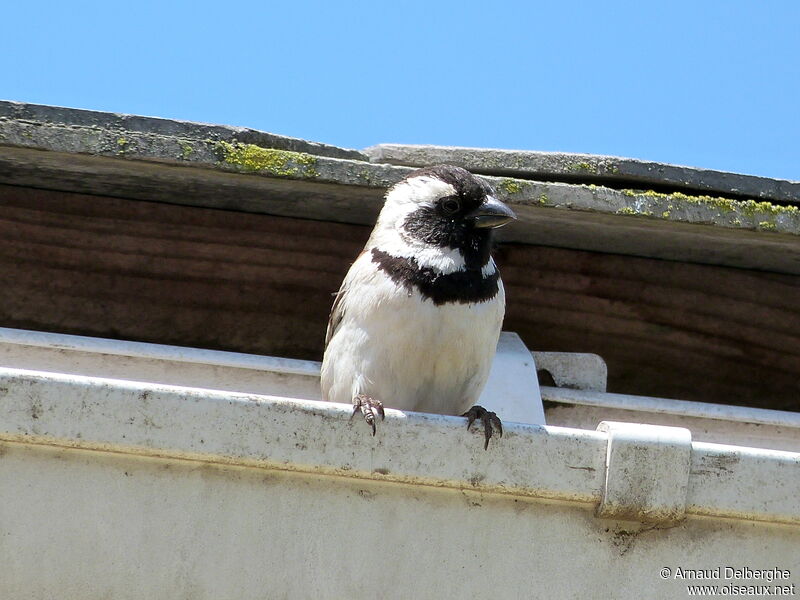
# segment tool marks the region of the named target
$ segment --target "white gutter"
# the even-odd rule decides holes
[[[543,400],[566,405],[587,406],[669,415],[775,426],[789,428],[800,428],[800,413],[750,407],[697,402],[651,397],[570,389],[541,386]]]
[[[208,365],[265,371],[274,371],[286,374],[319,377],[319,362],[268,356],[176,346],[53,333],[0,327],[0,344],[35,347],[46,349],[58,349],[73,352],[101,355],[119,356],[184,363],[197,363]]]
[[[640,451],[639,460],[624,460],[618,469],[610,458],[617,442],[608,432],[505,423],[503,439],[494,440],[484,452],[481,432],[466,432],[465,419],[389,410],[374,439],[359,420],[350,420],[351,408],[345,405],[13,369],[0,369],[0,441],[266,468],[387,482],[460,489],[599,505],[613,492],[620,503],[620,483],[638,477],[640,486],[621,502],[642,507],[640,520],[666,524],[689,514],[800,525],[800,454],[689,441],[684,429],[669,442],[674,456],[680,456],[685,443],[689,463],[655,460],[664,450],[658,439],[661,434],[649,426],[638,427],[624,442]],[[680,494],[662,491],[661,479],[677,481],[685,480],[686,498],[674,506]],[[658,507],[672,505],[669,518]]]
[[[115,340],[4,328],[0,328],[0,366],[146,382],[315,400],[321,399],[318,362],[239,353]],[[488,382],[478,402],[507,420],[538,424],[545,422],[534,358],[516,333],[502,332]]]

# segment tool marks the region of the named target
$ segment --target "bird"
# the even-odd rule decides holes
[[[488,182],[457,166],[439,165],[416,170],[389,188],[376,223],[365,246],[351,266],[335,296],[328,323],[321,372],[321,388],[323,400],[354,405],[351,418],[360,411],[375,436],[377,417],[384,418],[384,406],[403,410],[466,416],[468,431],[477,419],[483,423],[486,450],[495,428],[502,437],[502,422],[496,414],[476,404],[488,378],[505,312],[505,293],[498,269],[491,255],[493,230],[517,218],[512,210],[497,198]]]

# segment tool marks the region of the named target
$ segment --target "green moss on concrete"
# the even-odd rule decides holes
[[[127,139],[123,137],[119,137],[117,140],[118,154],[124,154],[129,148],[130,143]]]
[[[194,149],[190,143],[183,141],[179,143],[181,148],[181,156],[183,160],[188,160],[193,153]]]
[[[571,164],[568,168],[573,171],[578,171],[596,174],[598,170],[596,165],[595,165],[585,161]]]
[[[218,147],[221,153],[223,163],[234,166],[246,172],[257,172],[282,177],[317,177],[318,173],[314,167],[317,162],[317,158],[311,154],[266,148],[250,144],[219,142]]]
[[[689,204],[708,206],[717,210],[723,214],[738,213],[751,218],[757,215],[769,215],[776,216],[784,214],[800,214],[800,208],[792,205],[777,205],[766,201],[744,200],[735,200],[727,198],[701,195],[693,196],[678,192],[668,194],[651,191],[621,190],[624,195],[632,197],[642,197],[670,201],[682,201]]]
[[[719,225],[767,231],[796,231],[800,223],[800,207],[793,205],[781,205],[763,201],[734,199],[701,195],[693,196],[679,192],[669,194],[646,190],[619,190],[624,197],[637,199],[621,209],[616,214],[647,216],[656,216],[656,218],[694,222],[698,219]],[[690,212],[695,207],[704,211],[690,218]]]
[[[522,188],[520,184],[516,181],[512,179],[504,179],[499,183],[499,187],[504,191],[509,194],[516,194],[520,192]]]
[[[751,216],[761,213],[772,214],[770,215],[776,216],[784,214],[800,214],[800,208],[793,205],[777,205],[767,202],[757,202],[753,200],[749,200],[741,203],[741,209],[744,214]]]
[[[357,175],[358,179],[363,180],[367,185],[371,185],[373,182],[373,178],[370,172],[366,170],[359,170],[356,175]]]

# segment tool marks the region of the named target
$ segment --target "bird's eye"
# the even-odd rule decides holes
[[[444,214],[449,216],[459,211],[461,207],[460,201],[455,197],[449,197],[441,200],[441,207]]]

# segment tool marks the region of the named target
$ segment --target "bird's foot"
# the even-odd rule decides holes
[[[469,430],[474,422],[479,419],[483,422],[485,438],[484,450],[488,449],[489,442],[494,432],[495,426],[501,438],[503,433],[501,420],[497,417],[496,413],[487,410],[481,406],[476,405],[460,416],[468,417],[468,422],[467,429]]]
[[[376,432],[376,414],[380,416],[382,421],[385,417],[383,405],[380,401],[365,395],[359,394],[353,398],[353,403],[354,409],[351,418],[358,412],[363,412],[365,422],[372,427],[372,435],[374,436]]]

